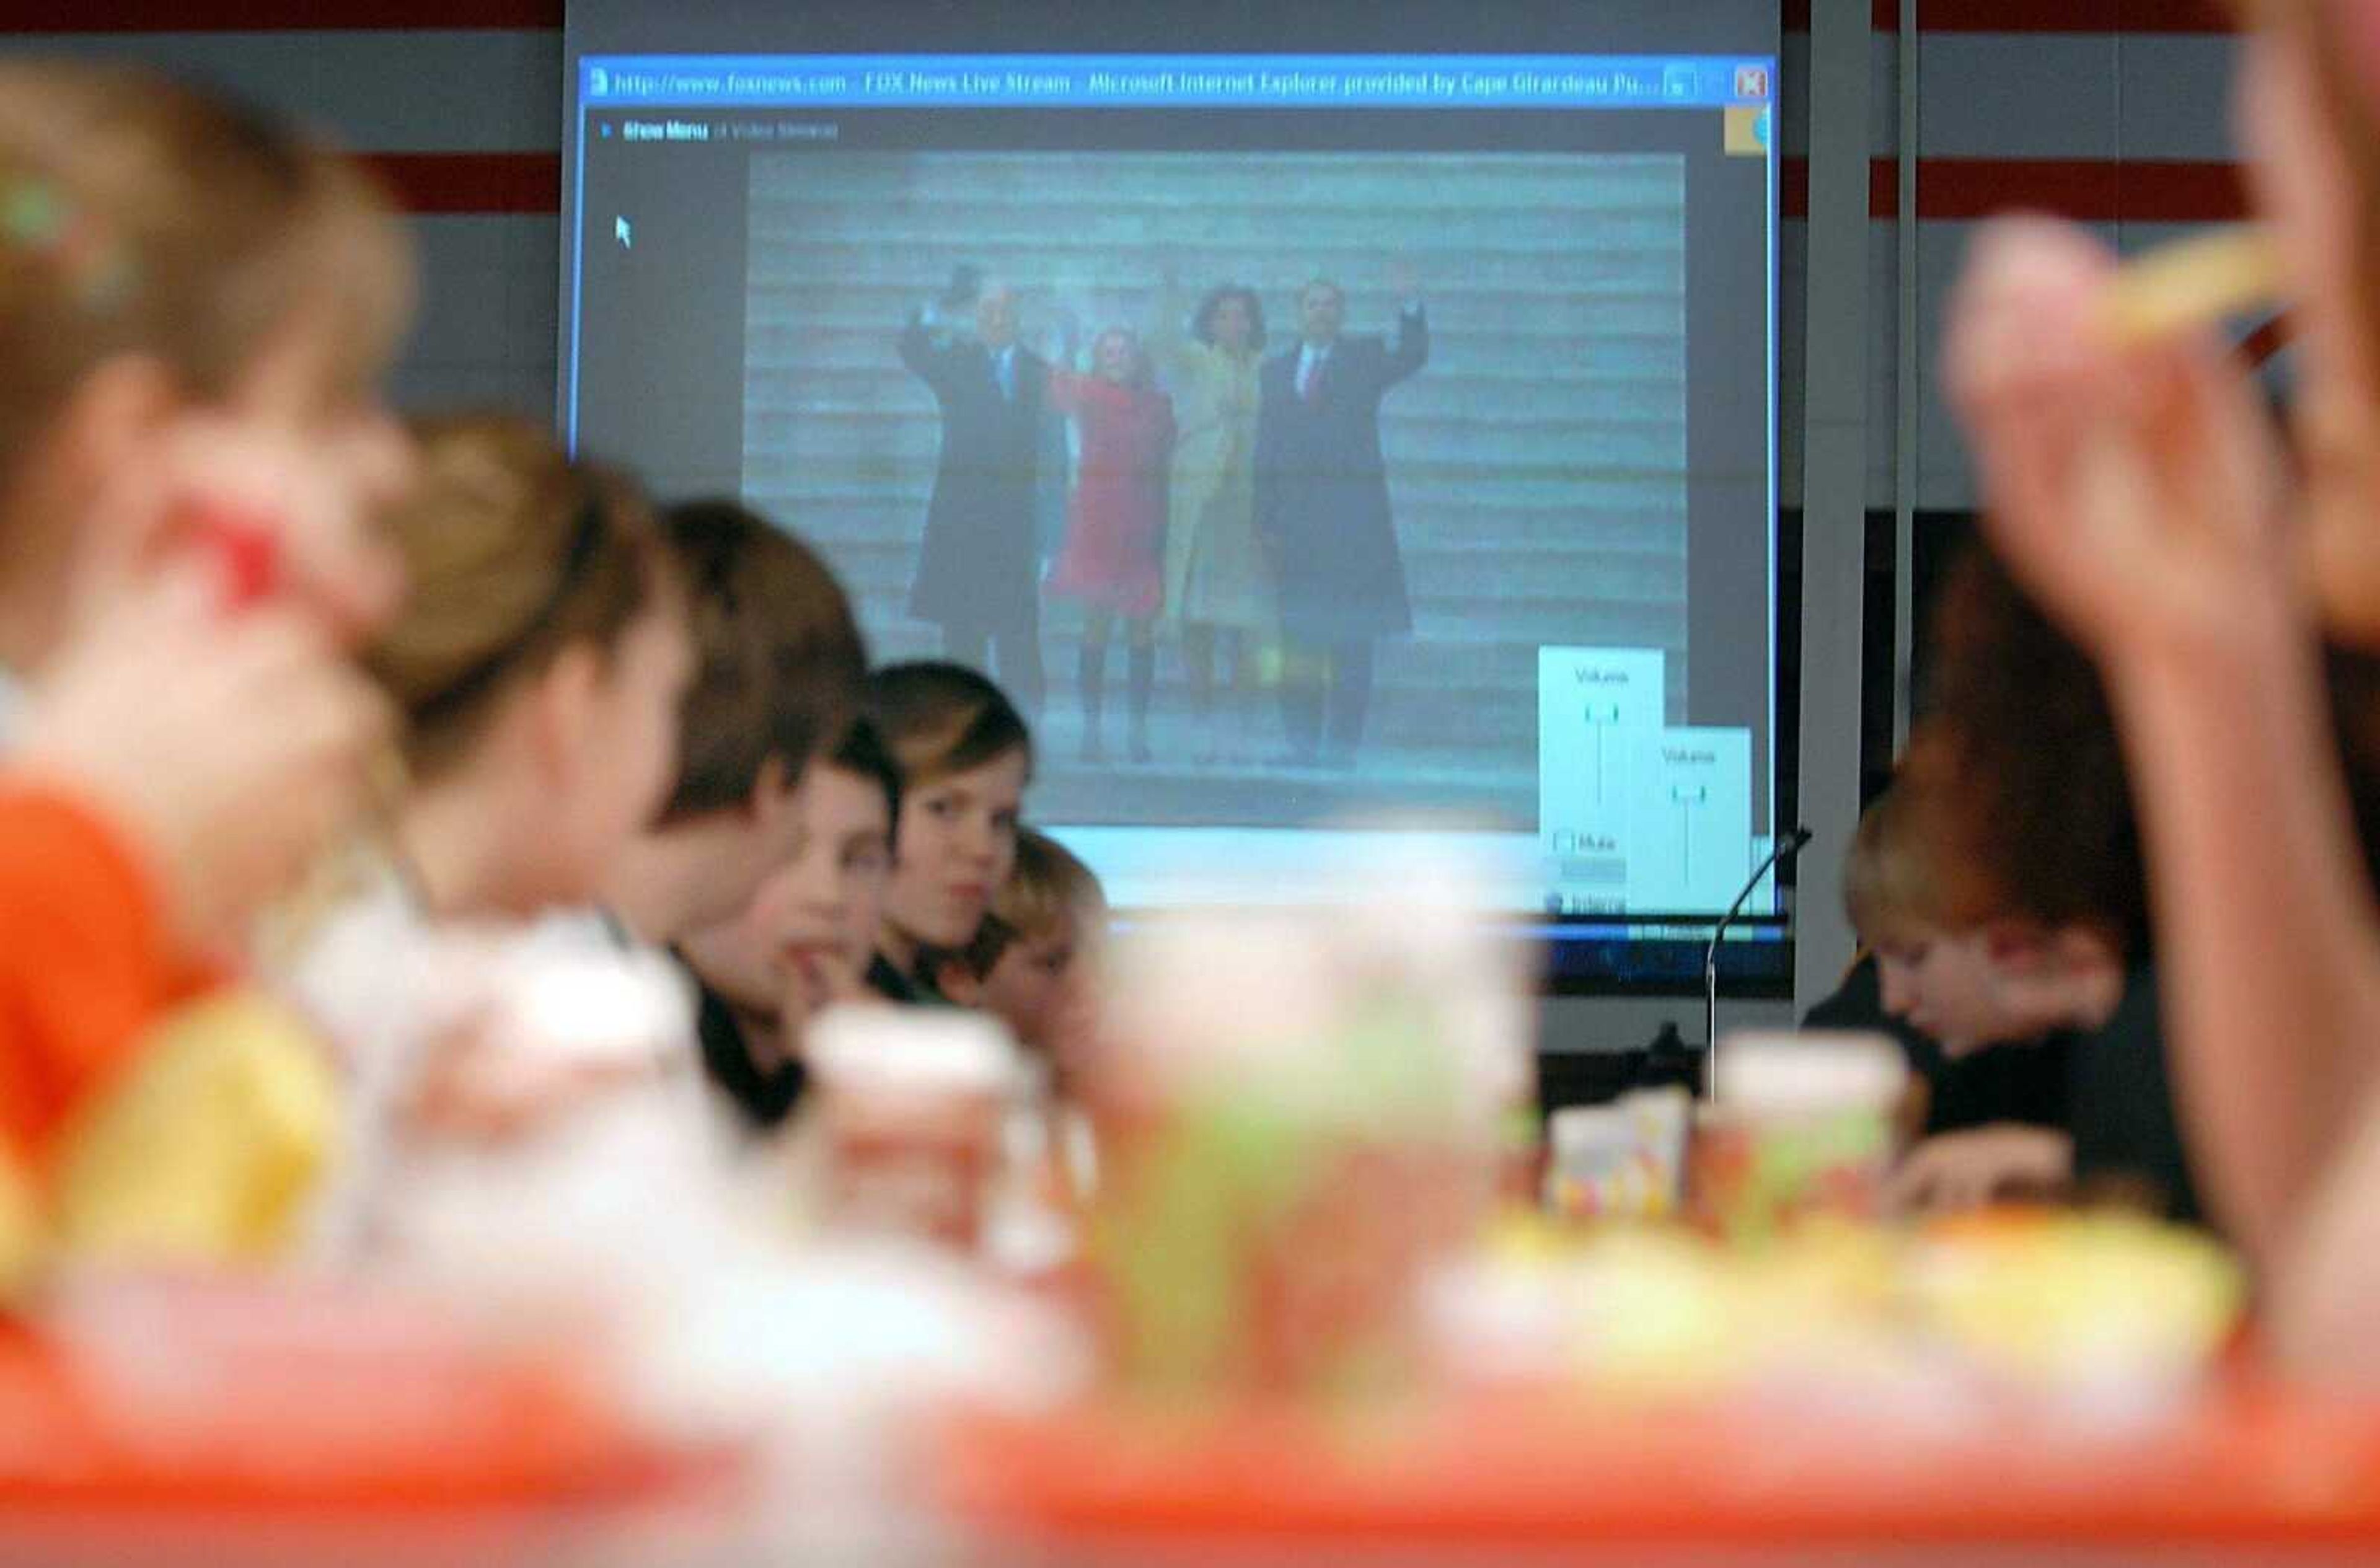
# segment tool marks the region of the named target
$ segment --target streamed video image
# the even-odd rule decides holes
[[[1646,831],[1620,821],[1621,803],[1662,829],[1665,888],[1742,873],[1750,830],[1746,733],[1689,731],[1686,160],[1676,153],[857,151],[750,157],[746,261],[743,491],[830,553],[883,658],[953,655],[992,672],[1032,712],[1040,744],[1037,812],[1074,825],[1302,827],[1363,811],[1424,808],[1468,826],[1546,834],[1572,885],[1593,887],[1601,846]]]

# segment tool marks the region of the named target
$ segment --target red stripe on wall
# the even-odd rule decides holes
[[[1917,193],[1921,219],[1962,221],[2018,208],[2090,222],[2222,222],[2246,217],[2248,207],[2240,165],[2225,163],[1935,158],[1920,161]],[[409,211],[424,213],[551,213],[560,210],[560,155],[549,152],[382,153],[366,155]],[[1897,168],[1892,159],[1877,157],[1869,163],[1869,216],[1891,219],[1897,213]],[[1786,217],[1808,216],[1807,161],[1790,157],[1779,167],[1780,202]]]
[[[231,31],[303,30],[388,30],[561,29],[565,0],[113,0],[103,10],[61,0],[16,0],[5,26],[15,32]],[[2188,33],[2228,31],[2232,15],[2220,0],[1920,0],[1918,14],[1922,30],[1953,32],[2073,33],[2078,32]],[[1780,19],[1785,30],[1807,31],[1813,0],[1781,0]],[[1871,27],[1892,32],[1898,29],[1899,0],[1871,0]]]
[[[564,18],[564,0],[107,0],[107,4],[77,4],[70,0],[13,0],[6,18],[6,30],[20,33],[112,33],[184,31],[212,32],[309,30],[561,30]]]
[[[364,158],[390,186],[406,210],[421,214],[556,213],[560,209],[561,159],[555,152],[503,152],[495,153],[367,153]]]
[[[2220,0],[1918,0],[1917,16],[1922,32],[2086,33],[2182,34],[2228,32],[2234,27],[2231,12]],[[1811,24],[1812,0],[1783,0],[1779,16],[1785,31],[1806,31]],[[1871,0],[1870,26],[1876,31],[1896,32],[1899,26],[1899,0]]]
[[[1969,159],[1920,159],[1917,182],[1917,212],[1922,220],[1967,220],[2017,209],[2054,213],[2078,222],[2232,222],[2247,216],[2248,203],[2240,166],[2230,163],[2088,160]],[[1869,216],[1892,219],[1898,213],[1898,171],[1893,159],[1877,157],[1869,164]],[[1779,169],[1780,203],[1786,217],[1808,216],[1808,174],[1805,159],[1791,158]]]
[[[181,31],[471,30],[559,30],[564,24],[565,0],[115,0],[99,11],[62,0],[16,0],[6,29],[20,33]],[[2223,0],[1919,0],[1920,30],[1946,32],[2189,34],[2229,31],[2235,23]],[[1780,25],[1787,31],[1809,30],[1813,0],[1780,0]],[[1871,0],[1871,28],[1887,33],[1899,30],[1899,0]]]
[[[1942,219],[1975,218],[2019,206],[2082,221],[2190,223],[2232,221],[2247,216],[2248,204],[2240,167],[2234,164],[2138,161],[1933,159],[1920,161],[1917,187],[1920,217]]]
[[[2233,15],[2220,0],[1919,0],[1918,16],[1921,31],[2046,33],[2100,32],[2150,34],[2227,32],[2233,30]]]
[[[2249,214],[2240,166],[2228,163],[1934,158],[1920,160],[1917,190],[1919,217],[1929,220],[1970,220],[2013,209],[2044,212],[2082,222],[2234,222]],[[557,153],[527,152],[478,153],[380,153],[365,155],[409,211],[423,213],[552,213],[559,211],[562,163]],[[1876,158],[1869,164],[1868,215],[1888,220],[1897,214],[1897,166],[1890,158]],[[1808,167],[1804,158],[1787,158],[1779,170],[1780,204],[1785,217],[1808,217]]]

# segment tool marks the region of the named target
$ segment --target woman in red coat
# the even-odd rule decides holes
[[[1155,673],[1155,627],[1163,605],[1167,477],[1175,428],[1172,399],[1153,386],[1148,356],[1134,333],[1118,326],[1102,332],[1093,344],[1091,376],[1054,371],[1050,379],[1049,403],[1075,419],[1080,435],[1076,480],[1069,506],[1066,541],[1049,578],[1050,591],[1083,602],[1087,617],[1079,669],[1085,726],[1082,753],[1086,761],[1103,760],[1102,712],[1107,650],[1119,617],[1127,623],[1130,649],[1131,758],[1148,761],[1148,716]]]

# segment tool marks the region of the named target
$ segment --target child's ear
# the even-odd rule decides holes
[[[979,1008],[984,1003],[985,990],[983,982],[962,958],[947,958],[939,963],[934,978],[937,990],[948,1000],[964,1007]]]
[[[186,406],[171,369],[152,356],[127,353],[109,359],[80,378],[66,407],[51,425],[78,461],[99,466],[102,471],[126,464],[135,449],[161,432]]]
[[[1994,964],[2013,970],[2028,970],[2039,967],[2055,955],[2051,934],[2027,921],[2015,918],[1993,921],[1985,930],[1985,953]]]
[[[597,704],[601,675],[601,656],[584,642],[575,642],[561,651],[532,682],[528,707],[532,749],[545,776],[566,789],[575,779]]]
[[[78,594],[103,595],[119,590],[128,577],[146,572],[158,531],[174,519],[172,511],[149,504],[91,506],[88,492],[128,474],[145,474],[156,468],[162,441],[188,405],[173,372],[153,356],[128,353],[111,357],[83,375],[18,468],[18,492],[55,505],[58,496],[72,497],[58,513],[90,514],[73,524]]]

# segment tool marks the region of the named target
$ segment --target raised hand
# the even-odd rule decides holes
[[[2014,1124],[1998,1124],[1933,1136],[1910,1152],[1887,1185],[1886,1204],[1894,1213],[1951,1213],[2010,1199],[2040,1200],[2058,1194],[2068,1184],[2071,1175],[2072,1142],[2065,1133],[2046,1128]]]
[[[2126,349],[2104,327],[2102,294],[2114,265],[2107,253],[2073,226],[2027,218],[1993,224],[1977,241],[1952,305],[1945,384],[1973,446],[1989,534],[2019,577],[2080,643],[2115,662],[2217,647],[2241,623],[2301,615],[2273,432],[2240,372],[2218,346],[2201,338]]]
[[[788,1053],[797,1053],[803,1034],[811,1019],[831,1006],[864,1002],[872,996],[859,972],[839,956],[815,952],[801,954],[784,964],[778,1019]]]
[[[220,583],[202,564],[184,563],[120,595],[46,665],[33,689],[21,748],[11,765],[57,780],[103,808],[146,852],[188,941],[203,947],[236,939],[264,906],[285,892],[366,802],[370,766],[389,742],[394,723],[382,698],[340,657],[314,613],[287,603],[266,603],[232,614],[223,610]]]

